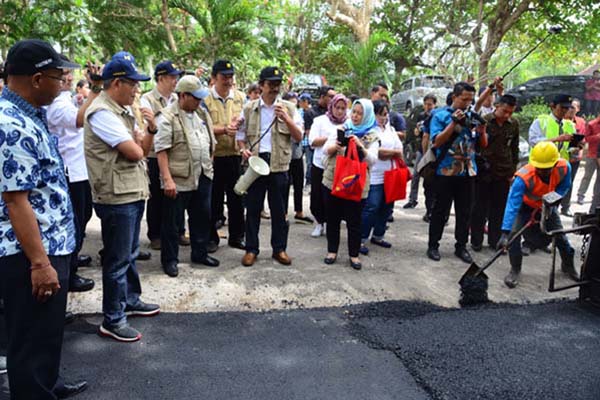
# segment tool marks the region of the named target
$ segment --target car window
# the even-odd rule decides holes
[[[403,90],[408,90],[412,89],[412,80],[408,80],[401,84],[402,91]]]
[[[414,87],[418,87],[422,86],[422,83],[420,78],[415,78],[414,81]]]
[[[427,88],[453,88],[453,84],[451,80],[446,77],[442,76],[428,76],[423,79],[423,86]]]

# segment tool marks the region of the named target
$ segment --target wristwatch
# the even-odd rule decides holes
[[[147,130],[150,135],[154,135],[158,132],[158,128],[156,128],[153,130],[151,130],[148,126]]]

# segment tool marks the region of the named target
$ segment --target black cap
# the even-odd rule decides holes
[[[173,64],[171,60],[166,60],[156,65],[154,73],[155,76],[166,75],[180,75],[184,73],[184,71],[177,69],[177,67]]]
[[[215,74],[220,73],[224,75],[233,75],[235,72],[233,65],[230,61],[226,60],[218,59],[213,65],[212,70],[212,76],[217,75]]]
[[[80,66],[62,58],[60,54],[47,42],[39,39],[29,39],[27,40],[22,40],[16,43],[9,49],[6,60],[6,73],[9,75],[32,75],[43,70],[54,69],[73,69],[80,68]]]
[[[569,95],[565,94],[558,94],[553,98],[552,103],[556,105],[560,105],[562,107],[571,107],[573,99],[573,97]]]
[[[267,67],[262,69],[260,73],[259,80],[261,82],[266,80],[267,81],[282,81],[283,79],[283,75],[281,70],[277,67],[271,66],[272,67]]]

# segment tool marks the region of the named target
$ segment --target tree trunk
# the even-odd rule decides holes
[[[350,28],[357,39],[360,43],[366,43],[370,35],[370,23],[374,7],[373,0],[364,0],[364,3],[362,7],[353,5],[351,1],[347,0],[328,0],[328,2],[331,6],[330,10],[326,13],[329,19],[336,23],[344,25]]]
[[[161,19],[166,31],[170,49],[175,54],[178,52],[177,45],[176,45],[172,31],[171,25],[169,21],[168,10],[168,0],[162,0],[161,15]]]

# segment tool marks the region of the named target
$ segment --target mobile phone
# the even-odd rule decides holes
[[[584,138],[585,136],[582,134],[575,133],[574,135],[573,133],[573,137],[569,144],[569,148],[572,148],[577,147]]]
[[[337,131],[337,141],[343,146],[347,146],[348,142],[348,137],[346,137],[345,132],[346,131],[342,128],[339,128]]]

